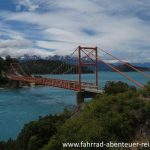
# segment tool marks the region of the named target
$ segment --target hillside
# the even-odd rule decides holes
[[[14,63],[15,62],[20,63],[20,64],[25,72],[29,74],[45,74],[52,73],[56,74],[60,72],[60,71],[65,73],[65,72],[69,74],[70,73],[77,73],[77,66],[76,66],[73,64],[64,63],[64,62],[57,60],[45,60],[41,59],[35,60],[30,60],[23,62],[19,62],[18,59],[15,59],[8,56],[4,61],[4,59],[0,57],[0,77],[4,77],[6,73],[9,69],[10,67],[10,63]],[[84,67],[83,69],[82,67],[82,72],[85,73],[90,73],[94,72],[86,67]],[[56,68],[61,68],[61,70]],[[55,71],[55,72],[52,71],[56,70]],[[64,67],[59,67],[62,66]]]
[[[77,61],[77,57],[71,57],[67,55],[66,56],[56,55],[52,56],[48,56],[44,58],[43,58],[40,56],[32,55],[34,56],[25,55],[23,56],[22,56],[18,58],[19,62],[24,63],[34,61],[39,61],[41,60],[46,61],[44,60],[49,61],[54,61],[59,62],[59,61],[63,62],[67,62],[69,65],[69,62],[73,62],[75,64]],[[150,63],[146,62],[148,63],[132,63],[133,66],[138,69],[142,71],[149,71],[150,69]],[[134,71],[134,70],[127,66],[119,63],[111,63],[111,65],[115,66],[122,71],[127,72]],[[98,67],[99,71],[113,71],[112,69],[107,66],[107,65],[102,62],[98,62]]]
[[[130,67],[126,65],[118,63],[110,63],[110,64],[119,70],[123,72],[133,72],[136,70],[134,70]],[[101,62],[99,62],[99,70],[102,71],[114,71],[112,69],[105,64]],[[129,63],[127,64],[131,65],[137,69],[141,70],[142,71],[150,71],[150,68],[149,68],[145,65],[146,66],[142,65],[144,66],[137,66],[140,64],[133,64],[133,65]]]
[[[143,67],[150,68],[150,62],[146,62],[142,63],[133,63],[134,66]]]
[[[118,64],[120,65],[116,65],[116,68],[121,71],[126,72],[132,72],[136,70],[134,70],[128,66],[126,65],[122,65]],[[141,71],[150,71],[150,68],[145,67],[133,66],[134,67],[137,69],[139,69]],[[127,64],[132,65],[130,63]]]
[[[31,60],[33,61],[28,61],[21,63],[21,65],[25,72],[29,74],[48,74],[52,73],[53,74],[57,74],[61,72],[62,73],[68,73],[66,74],[73,73],[77,73],[77,66],[76,66],[72,64],[68,64],[61,61],[55,60]],[[85,66],[82,70],[83,73],[92,73],[93,71],[89,69],[86,67]],[[60,67],[61,66],[62,66],[64,67]],[[59,69],[56,68],[58,68],[59,66]]]
[[[136,89],[125,84],[121,82],[113,83],[113,87],[111,87],[112,83],[110,81],[105,88],[106,93],[102,95],[97,97],[83,107],[82,105],[77,107],[75,111],[65,111],[62,114],[53,116],[52,115],[41,118],[39,120],[30,122],[31,123],[26,124],[15,141],[11,140],[7,142],[0,142],[1,150],[48,150],[75,149],[73,148],[62,148],[62,143],[69,142],[96,142],[110,142],[108,141],[117,142],[145,142],[149,141],[150,133],[150,98],[148,98],[150,95],[150,83],[146,86],[147,90],[140,91],[136,91]],[[118,87],[118,91],[116,91],[114,84]],[[100,148],[105,150],[110,149],[105,147],[106,148]],[[94,148],[84,148],[91,150]]]
[[[6,87],[8,83],[8,80],[6,76],[6,72],[8,71],[9,67],[9,58],[5,58],[7,59],[5,60],[0,57],[0,87]]]
[[[25,73],[29,75],[34,74],[53,74],[64,73],[68,74],[73,73],[77,73],[77,67],[75,65],[69,64],[65,64],[65,63],[61,61],[51,60],[31,60],[33,61],[29,60],[31,61],[27,61],[20,63],[21,66],[25,72]],[[12,58],[9,56],[4,59],[0,57],[0,88],[16,88],[15,84],[11,83],[7,77],[7,72],[9,72],[10,68],[10,63],[19,63],[17,59]],[[87,68],[88,67],[84,67],[83,69],[82,67],[82,73],[93,73],[93,71],[92,70]],[[61,67],[59,66],[63,66],[65,67]],[[59,67],[60,67],[61,68],[57,69]]]

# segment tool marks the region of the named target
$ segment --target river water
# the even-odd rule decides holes
[[[23,128],[24,124],[36,119],[38,119],[39,116],[43,116],[49,114],[54,114],[62,112],[65,108],[73,108],[76,104],[76,93],[73,91],[56,88],[39,86],[40,87],[35,87],[15,89],[0,89],[0,140],[7,140],[10,138],[15,139],[22,128]],[[106,81],[111,80],[115,81],[119,81],[119,80],[132,84],[123,77],[114,72],[102,72],[100,73],[99,74],[99,83],[101,87],[103,87]],[[133,72],[129,72],[128,75],[141,83],[145,84],[148,80],[138,73]],[[93,75],[87,74],[86,74],[82,76],[82,80],[90,82],[94,81],[94,79]],[[61,76],[61,78],[68,78],[72,79],[72,80],[76,78],[76,75],[64,75],[66,76]],[[55,78],[59,77],[57,75],[53,75],[54,79]],[[52,76],[46,75],[46,77],[50,77]],[[150,74],[150,72],[147,73]]]

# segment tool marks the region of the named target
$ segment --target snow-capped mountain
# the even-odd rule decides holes
[[[68,55],[64,56],[59,55],[55,55],[51,56],[51,55],[48,56],[43,58],[43,57],[35,55],[30,56],[30,55],[25,54],[25,55],[19,57],[18,60],[22,62],[30,61],[35,60],[42,60],[57,61],[63,61],[69,63],[73,63],[71,64],[76,63],[77,63],[77,59],[78,61],[77,57],[72,57]],[[133,65],[139,67],[143,67],[150,68],[150,63],[148,62],[144,62],[146,63],[130,63]],[[90,62],[92,60],[88,59],[90,58],[84,57],[83,56],[82,61]],[[100,68],[105,68],[106,70],[109,68],[104,65],[100,63],[98,64],[100,64]],[[121,63],[112,63],[116,66],[121,65]]]
[[[26,54],[24,55],[19,57],[18,60],[21,61],[26,61],[37,60],[41,60],[42,59],[41,56],[33,55],[31,56]]]

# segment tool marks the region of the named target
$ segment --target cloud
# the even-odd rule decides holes
[[[26,40],[1,40],[0,43],[0,48],[10,48],[8,47],[15,48],[13,47],[18,48],[27,47],[31,45],[31,42]]]
[[[42,50],[34,48],[27,48],[29,49],[25,48],[23,49],[7,48],[7,52],[6,49],[2,49],[0,50],[0,54],[3,58],[4,57],[8,56],[8,54],[12,57],[19,57],[24,55],[25,54],[32,55],[30,56],[34,55],[41,56],[41,57],[45,57],[51,55],[55,55],[51,52],[49,52],[45,50]]]
[[[30,41],[23,39],[25,40],[1,40],[0,43],[0,56],[6,57],[4,56],[11,55],[13,57],[18,57],[23,55],[24,54],[35,55],[39,55],[43,57],[44,57],[51,54],[52,55],[54,54],[52,53],[42,49],[37,49],[32,47],[32,43]]]
[[[16,10],[19,11],[22,9],[23,6],[25,10],[29,11],[33,11],[37,9],[38,7],[39,9],[39,5],[33,2],[34,1],[26,0],[17,0]]]
[[[94,46],[98,46],[105,49],[127,61],[149,61],[150,53],[149,55],[150,31],[149,27],[150,21],[150,9],[149,11],[150,4],[149,0],[145,0],[141,1],[137,0],[125,0],[127,1],[119,0],[81,0],[75,0],[77,1],[69,0],[42,0],[44,1],[36,0],[19,0],[16,6],[25,7],[27,11],[11,12],[5,12],[1,13],[0,17],[2,17],[5,22],[11,22],[15,21],[30,25],[28,28],[24,27],[26,31],[17,31],[17,34],[21,37],[25,40],[31,40],[32,46],[40,47],[39,51],[37,47],[37,52],[41,52],[43,47],[43,54],[49,52],[44,50],[45,49],[56,49],[56,53],[60,54],[71,53],[71,51],[79,45]],[[35,28],[39,27],[39,29],[34,32],[30,28],[31,25],[36,27]],[[37,36],[37,39],[33,39],[33,35]],[[106,57],[103,53],[99,53],[103,56],[102,57]],[[38,32],[38,35],[35,33]]]

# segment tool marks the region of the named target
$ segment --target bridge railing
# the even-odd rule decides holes
[[[94,83],[90,83],[85,82],[81,83],[81,89],[89,88],[92,89],[98,89],[98,85],[97,87]]]

